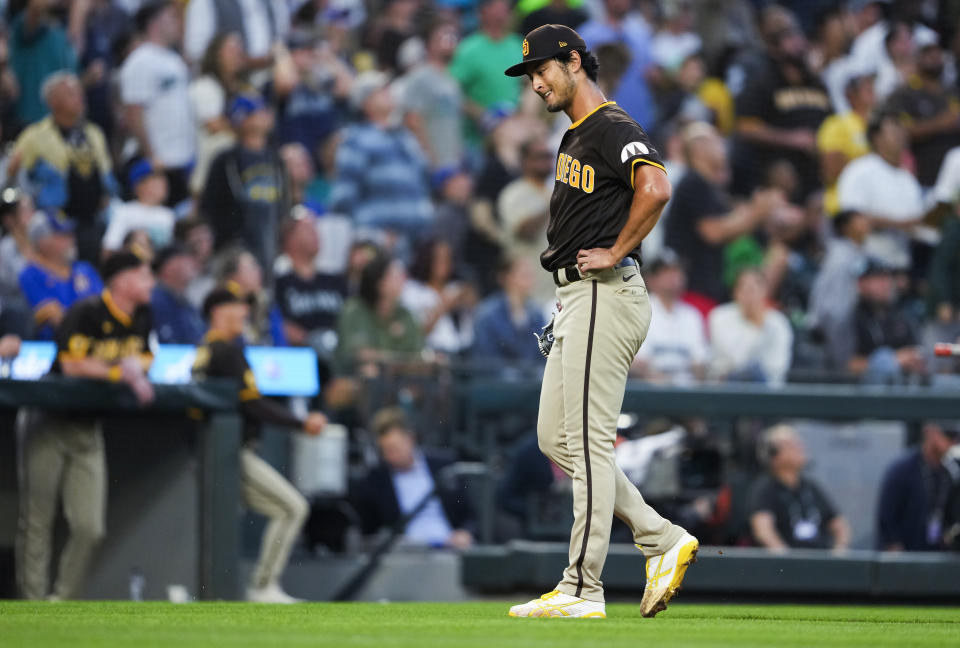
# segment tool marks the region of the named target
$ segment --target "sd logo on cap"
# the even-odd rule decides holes
[[[523,57],[522,62],[512,66],[505,71],[506,76],[516,77],[525,75],[527,64],[552,58],[560,54],[577,50],[585,52],[587,48],[583,39],[572,29],[563,25],[549,24],[537,28],[528,33],[523,42],[522,51]]]

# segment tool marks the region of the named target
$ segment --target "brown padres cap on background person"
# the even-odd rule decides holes
[[[586,50],[586,44],[580,35],[572,29],[563,25],[549,24],[537,28],[528,33],[523,41],[521,62],[512,66],[505,71],[506,76],[518,77],[526,74],[526,67],[528,63],[550,59],[560,54],[580,50]]]

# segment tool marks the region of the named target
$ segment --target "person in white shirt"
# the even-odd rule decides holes
[[[780,385],[784,383],[792,358],[793,333],[789,322],[783,314],[769,305],[767,283],[762,271],[756,268],[749,268],[742,271],[737,278],[733,291],[734,301],[714,308],[707,317],[712,355],[709,372],[712,377],[723,380],[738,380],[762,382],[772,385]]]
[[[169,0],[150,1],[136,13],[136,25],[143,38],[142,42],[126,59],[120,71],[120,95],[128,131],[135,141],[139,156],[150,159],[153,165],[164,170],[169,182],[168,205],[173,206],[188,197],[187,172],[195,157],[196,137],[188,91],[189,71],[183,59],[173,48],[180,41],[181,25],[177,6]]]
[[[631,367],[631,374],[652,382],[679,385],[687,385],[704,378],[708,353],[704,319],[697,309],[681,300],[686,286],[686,273],[678,256],[667,247],[652,264],[645,278],[650,295],[652,315],[649,331]]]
[[[881,112],[870,119],[866,133],[872,152],[849,163],[838,178],[838,199],[841,210],[851,210],[863,213],[870,217],[874,231],[867,239],[864,249],[868,256],[877,258],[894,268],[908,268],[911,264],[909,237],[924,216],[924,204],[920,184],[912,173],[899,165],[907,144],[907,135],[896,114]]]
[[[133,230],[144,230],[149,236],[153,249],[160,250],[171,243],[176,218],[173,211],[164,205],[168,191],[168,185],[166,177],[162,171],[153,167],[149,160],[143,159],[132,165],[128,174],[130,188],[135,196],[135,200],[117,205],[111,210],[110,221],[102,241],[102,247],[106,253],[117,251],[123,247],[125,238]]]

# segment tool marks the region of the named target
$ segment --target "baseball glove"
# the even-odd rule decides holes
[[[541,333],[532,333],[537,339],[537,344],[540,352],[546,359],[549,355],[555,340],[553,331],[555,315],[551,319],[547,325],[543,327]]]

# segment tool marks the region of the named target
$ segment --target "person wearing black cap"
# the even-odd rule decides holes
[[[849,370],[867,383],[899,383],[909,376],[925,373],[926,359],[918,345],[918,324],[908,312],[897,305],[897,290],[892,267],[877,259],[869,258],[860,271],[858,285],[859,300],[853,315],[854,352],[848,363]]]
[[[321,433],[326,423],[325,415],[313,411],[302,419],[260,394],[254,375],[244,355],[243,333],[250,313],[249,299],[238,290],[222,287],[213,290],[204,302],[203,312],[209,323],[204,342],[197,350],[193,371],[195,379],[230,378],[238,381],[243,425],[243,446],[240,456],[240,469],[242,493],[245,504],[252,510],[268,517],[270,521],[264,533],[260,556],[246,593],[248,601],[265,603],[294,603],[299,601],[284,592],[279,581],[288,561],[289,555],[309,512],[308,502],[283,476],[257,455],[255,448],[264,422],[313,434]]]
[[[196,277],[199,270],[197,262],[189,248],[179,244],[174,244],[160,250],[153,263],[157,284],[152,293],[151,303],[158,340],[161,344],[200,344],[204,331],[204,325],[200,313],[189,301],[186,296],[186,290]]]
[[[105,534],[106,466],[100,420],[79,414],[48,413],[26,408],[21,414],[22,446],[21,499],[18,544],[18,578],[22,595],[28,599],[68,599],[78,597],[92,554]],[[99,295],[84,299],[71,306],[57,332],[57,355],[49,374],[126,383],[142,405],[153,400],[153,389],[146,375],[153,358],[152,324],[149,303],[153,280],[149,265],[131,253],[117,253],[104,262],[103,273],[107,288]],[[70,533],[62,554],[52,595],[48,591],[53,525],[60,497]]]
[[[523,61],[505,70],[508,76],[527,76],[550,112],[564,111],[573,122],[560,143],[547,234],[548,246],[540,258],[543,268],[553,274],[561,309],[551,326],[554,343],[549,349],[549,330],[540,342],[548,358],[543,380],[538,425],[539,444],[544,453],[573,478],[574,516],[569,555],[570,563],[555,591],[509,610],[510,616],[559,616],[606,617],[601,578],[614,512],[632,528],[635,542],[647,557],[647,582],[640,613],[649,617],[664,609],[680,584],[699,547],[697,539],[655,512],[616,465],[613,446],[628,370],[647,332],[652,310],[639,270],[639,244],[656,223],[671,193],[661,158],[642,128],[614,102],[607,101],[596,83],[598,62],[575,30],[559,25],[545,25],[529,33],[522,45]]]

